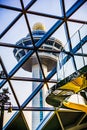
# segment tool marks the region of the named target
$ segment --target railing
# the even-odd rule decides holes
[[[64,48],[65,52],[63,51],[59,54],[59,56],[57,68],[58,81],[62,80],[78,70],[82,68],[86,65],[87,65],[87,25],[82,26],[71,38],[70,41],[68,41]],[[71,43],[72,49],[73,50],[69,51],[69,43]],[[68,53],[64,53],[66,52],[70,52]],[[76,64],[76,68],[75,66]]]

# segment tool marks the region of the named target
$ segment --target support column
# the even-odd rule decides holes
[[[32,101],[32,107],[41,107],[45,106],[45,92],[44,94],[45,89],[44,91],[45,88],[43,87],[37,95],[36,95]],[[32,115],[32,130],[35,130],[40,123],[41,120],[43,120],[44,113],[42,111],[38,111],[34,112],[33,110]],[[38,64],[34,65],[32,67],[32,76],[33,78],[37,78],[42,79],[43,78],[42,73]],[[36,89],[39,84],[39,82],[33,82],[32,85],[32,92]],[[43,65],[42,65],[44,73],[47,74],[47,67]]]

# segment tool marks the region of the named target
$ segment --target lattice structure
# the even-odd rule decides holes
[[[54,109],[54,108],[50,106],[36,107],[32,107],[32,100],[38,93],[42,88],[44,86],[46,91],[48,91],[51,87],[57,83],[57,69],[56,67],[51,70],[46,76],[44,73],[41,58],[40,59],[39,53],[46,52],[50,54],[51,55],[52,53],[56,55],[60,53],[62,51],[65,51],[68,55],[72,56],[72,60],[74,68],[76,69],[76,66],[74,61],[76,56],[82,56],[83,60],[87,58],[87,54],[82,53],[82,51],[80,51],[75,55],[75,53],[70,54],[78,41],[77,35],[73,40],[71,40],[71,36],[82,26],[87,24],[87,15],[86,11],[87,7],[87,3],[86,0],[51,0],[46,0],[42,1],[38,0],[16,0],[18,1],[12,0],[5,0],[7,1],[0,0],[0,72],[0,89],[8,88],[10,93],[11,93],[10,96],[13,112],[10,114],[7,113],[8,106],[5,107],[4,117],[4,121],[3,130],[17,129],[17,128],[22,130],[27,129],[25,130],[31,129],[32,124],[31,121],[31,112],[35,111],[37,114],[37,111],[45,111],[45,118],[40,125],[38,124],[36,125],[37,129],[42,129],[47,130],[51,128],[48,126],[50,118],[51,119],[55,119],[55,122],[60,123],[54,128],[51,126],[54,129],[62,129],[62,130],[67,128],[70,129],[70,125],[74,124],[72,129],[74,129],[76,124],[76,129],[83,128],[83,129],[87,128],[86,114],[82,113],[80,113],[76,114],[77,118],[71,119],[71,123],[68,119],[67,122],[65,122],[63,113],[58,114],[58,111]],[[36,55],[37,62],[40,67],[42,74],[43,78],[41,79],[36,77],[32,78],[32,74],[27,72],[22,69],[22,66],[26,63],[28,59],[30,59],[32,55]],[[34,43],[34,41],[32,33],[32,27],[35,22],[40,22],[44,24],[46,27],[46,33],[41,38],[38,42]],[[67,47],[63,50],[61,49],[60,51],[52,49],[42,48],[41,50],[41,46],[51,37],[55,37],[56,38],[63,43],[63,47],[67,43]],[[16,60],[13,54],[13,52],[14,48],[23,49],[29,49],[29,51],[18,63]],[[27,47],[15,44],[18,41],[23,38],[27,36],[29,33],[32,43],[32,47]],[[38,83],[37,87],[33,92],[32,89],[32,82],[34,82]],[[51,114],[48,112],[52,111],[52,113]],[[77,122],[72,121],[72,120],[76,120]],[[85,32],[81,31],[83,32],[81,35]],[[69,114],[72,115],[72,113]],[[69,118],[71,117],[70,115]]]

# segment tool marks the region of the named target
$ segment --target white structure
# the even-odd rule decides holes
[[[38,52],[39,56],[42,66],[43,70],[45,74],[49,71],[54,67],[56,66],[58,57],[58,54],[54,53],[50,52],[52,53],[44,52]],[[41,79],[42,77],[42,73],[39,65],[35,54],[33,54],[22,67],[23,69],[27,71],[32,72],[32,76],[33,78],[37,78]],[[52,37],[48,39],[47,40],[41,47],[41,48],[49,50],[60,50],[62,46],[62,43],[58,40],[53,37]],[[36,23],[33,27],[32,36],[33,34],[34,41],[35,43],[43,37],[46,32],[45,31],[45,27],[44,25],[40,23]],[[32,107],[43,107],[45,103],[45,101],[44,90],[40,90],[40,91],[35,97],[32,101]],[[37,126],[38,126],[40,122],[43,118],[43,113],[42,111],[40,112],[32,112],[32,130],[35,130]],[[17,61],[18,61],[30,50],[25,49],[15,48],[13,52],[15,57],[16,57]],[[33,47],[31,40],[31,39],[30,35],[26,35],[28,36],[24,38],[17,42],[16,44],[19,45],[31,47]],[[39,83],[37,82],[33,82],[32,87],[32,92],[36,89]]]

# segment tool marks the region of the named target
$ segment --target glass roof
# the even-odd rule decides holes
[[[7,87],[10,94],[7,95],[10,97],[9,103],[10,101],[13,109],[11,114],[7,112],[8,106],[10,105],[5,105],[4,123],[3,127],[6,128],[8,127],[12,120],[14,120],[16,116],[21,112],[24,116],[23,120],[24,119],[27,123],[29,125],[26,125],[28,129],[28,127],[32,130],[32,113],[37,113],[42,111],[43,113],[43,119],[51,110],[51,112],[53,107],[47,104],[45,100],[46,95],[48,90],[55,84],[58,82],[57,79],[57,66],[56,66],[51,70],[45,74],[43,63],[43,61],[40,55],[46,53],[46,51],[51,54],[58,54],[59,56],[59,51],[58,51],[51,49],[43,48],[43,50],[41,50],[41,46],[45,46],[45,43],[49,38],[54,37],[59,40],[62,44],[64,47],[68,41],[68,45],[65,49],[70,52],[70,51],[75,45],[72,40],[69,42],[73,34],[74,35],[78,30],[78,29],[87,24],[87,14],[86,10],[87,8],[87,4],[86,0],[50,0],[42,0],[44,1],[38,0],[0,0],[0,73],[3,72],[0,76],[0,92],[2,92],[4,88],[5,90]],[[34,46],[34,43],[32,42],[33,48],[29,50],[29,54],[28,52],[18,63],[13,53],[14,48],[21,48],[15,44],[17,43],[17,42],[23,38],[24,38],[29,35],[30,35],[31,39],[33,42],[34,37],[31,32],[32,32],[32,28],[35,23],[39,22],[45,25],[46,27],[46,32]],[[37,76],[32,76],[33,72],[31,72],[27,71],[22,68],[24,63],[28,61],[31,57],[31,56],[36,58],[37,64],[40,68],[42,76],[42,78]],[[45,89],[43,101],[44,102],[43,106],[39,106],[41,105],[37,103],[37,105],[32,106],[32,100],[36,98],[37,100],[37,96],[39,92],[43,91],[43,89]],[[34,83],[36,84],[36,88],[32,90],[32,84]],[[34,128],[38,127],[38,123]],[[21,49],[23,49],[22,46]]]

